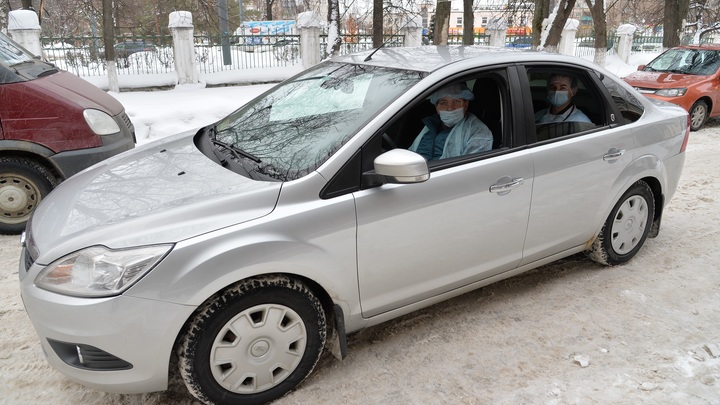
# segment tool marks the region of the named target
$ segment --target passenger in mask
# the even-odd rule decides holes
[[[476,153],[492,149],[493,136],[489,128],[473,114],[467,112],[470,100],[474,98],[473,94],[464,83],[457,83],[442,88],[431,95],[430,100],[435,107],[437,114],[423,119],[424,127],[409,149],[423,156],[429,161],[454,157]]]
[[[591,123],[591,120],[579,109],[572,103],[572,97],[578,92],[577,79],[570,76],[559,74],[553,74],[548,78],[547,91],[547,101],[551,104],[549,108],[539,111],[535,115],[535,123],[580,122]]]

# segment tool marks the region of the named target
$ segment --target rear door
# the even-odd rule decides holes
[[[548,134],[538,137],[543,125],[533,125],[533,117],[527,122],[529,147],[534,165],[534,182],[532,194],[532,202],[522,265],[533,262],[551,255],[586,244],[595,236],[604,220],[608,208],[616,196],[610,191],[618,189],[616,182],[622,181],[621,174],[632,160],[634,144],[631,129],[621,125],[613,106],[606,102],[606,93],[593,73],[580,68],[548,65],[526,66],[526,73],[520,77],[527,79],[523,85],[526,91],[528,103],[532,102],[534,114],[545,107],[546,81],[551,74],[560,72],[577,78],[578,91],[571,101],[593,121],[591,125],[577,125],[567,122],[557,126]]]

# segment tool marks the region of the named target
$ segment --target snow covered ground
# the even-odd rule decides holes
[[[720,183],[720,120],[713,120],[702,130],[691,134],[684,171],[677,193],[667,207],[659,237],[648,240],[636,258],[626,265],[606,268],[577,255],[363,331],[349,338],[349,355],[342,363],[326,353],[308,380],[277,404],[657,404],[720,405]],[[112,405],[131,404],[196,404],[180,387],[164,393],[125,395],[97,392],[71,381],[47,365],[34,331],[24,311],[18,288],[17,265],[20,249],[18,236],[0,236],[0,370],[0,404]],[[139,144],[213,122],[269,87],[265,85],[205,89],[190,86],[162,92],[133,92],[114,94],[125,106],[136,125]]]

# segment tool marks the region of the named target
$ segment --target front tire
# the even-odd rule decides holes
[[[695,131],[699,130],[708,118],[708,104],[704,101],[700,100],[695,102],[689,111],[691,127],[691,131]]]
[[[46,197],[53,188],[54,178],[50,171],[43,166],[33,161],[10,157],[2,157],[0,161],[0,234],[16,234],[23,231],[32,212],[42,199]]]
[[[178,348],[180,372],[187,388],[196,398],[207,404],[233,403],[252,404],[261,404],[280,398],[301,383],[312,371],[322,352],[326,337],[326,317],[321,303],[308,287],[299,281],[283,276],[270,276],[257,279],[245,280],[213,297],[200,307],[197,313],[190,321]]]
[[[611,212],[598,236],[587,253],[592,260],[605,265],[615,265],[627,262],[637,254],[646,239],[652,224],[654,213],[654,196],[648,184],[643,181],[638,181],[625,192]]]

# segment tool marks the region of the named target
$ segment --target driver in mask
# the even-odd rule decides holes
[[[442,88],[431,95],[430,100],[438,113],[423,119],[424,127],[409,149],[423,156],[429,161],[454,157],[476,153],[492,149],[493,136],[489,128],[479,119],[471,113],[467,112],[470,100],[474,98],[473,94],[464,83],[456,83]]]
[[[577,79],[570,76],[559,74],[552,74],[548,79],[546,100],[550,103],[550,107],[539,111],[535,115],[535,122],[539,124],[544,123],[569,122],[580,122],[591,123],[591,120],[579,109],[572,103],[572,98],[578,91]]]

